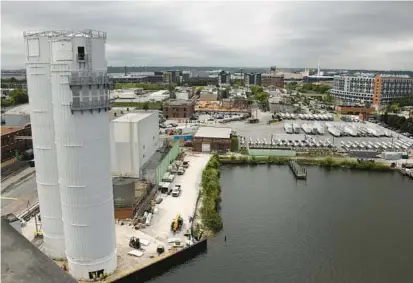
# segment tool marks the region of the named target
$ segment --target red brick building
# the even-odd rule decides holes
[[[3,162],[10,159],[14,158],[16,156],[16,152],[21,155],[24,151],[32,148],[32,139],[19,139],[18,137],[31,137],[31,125],[29,124],[23,127],[17,127],[1,126],[1,161]]]
[[[163,114],[166,119],[174,119],[187,118],[191,117],[195,110],[195,105],[194,101],[190,100],[178,100],[172,99],[164,103],[163,108]]]
[[[270,73],[272,74],[262,74],[261,77],[261,85],[265,87],[272,86],[270,85],[275,86],[279,88],[284,88],[284,75],[278,75],[274,74]]]

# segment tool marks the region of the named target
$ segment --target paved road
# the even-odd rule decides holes
[[[1,203],[2,215],[8,214],[9,213],[13,213],[18,214],[22,211],[27,208],[28,205],[31,205],[37,202],[37,194],[35,176],[32,176],[22,183],[19,184],[12,188],[2,195]],[[12,199],[15,198],[16,200]]]

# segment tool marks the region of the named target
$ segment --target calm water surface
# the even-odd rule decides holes
[[[413,182],[398,174],[332,170],[308,166],[308,181],[296,181],[287,166],[257,166],[255,167],[240,167],[222,168],[221,181],[223,191],[222,214],[224,222],[224,231],[216,238],[209,241],[208,252],[152,281],[157,283],[210,282],[273,282],[350,283],[413,282]],[[226,234],[228,242],[223,242]]]

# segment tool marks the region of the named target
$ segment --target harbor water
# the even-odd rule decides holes
[[[396,173],[368,172],[307,167],[308,180],[296,180],[288,166],[265,166],[223,167],[221,171],[223,232],[208,242],[208,252],[178,267],[151,281],[155,283],[212,282],[299,282],[318,283],[413,282],[413,181]]]

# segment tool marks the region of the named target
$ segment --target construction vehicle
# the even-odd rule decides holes
[[[173,221],[172,220],[171,226],[171,230],[175,233],[182,228],[183,223],[183,219],[180,215],[179,213]]]
[[[141,244],[140,243],[139,238],[133,237],[130,238],[129,246],[132,248],[139,249],[141,248]]]

